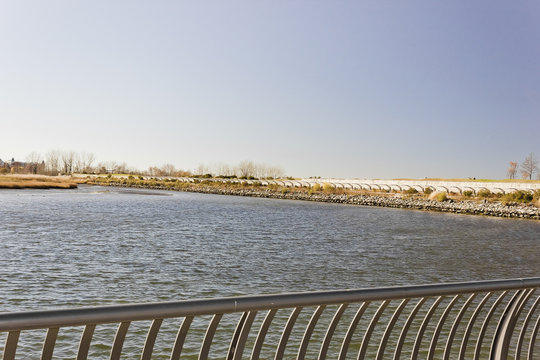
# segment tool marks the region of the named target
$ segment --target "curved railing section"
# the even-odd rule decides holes
[[[0,314],[0,332],[6,337],[2,350],[4,360],[15,359],[16,354],[31,358],[52,359],[54,355],[59,358],[105,358],[114,359],[139,357],[143,359],[271,359],[418,359],[538,359],[540,355],[539,343],[540,313],[540,278],[367,289],[268,295],[158,303]]]

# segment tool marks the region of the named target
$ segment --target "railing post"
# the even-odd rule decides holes
[[[490,357],[491,360],[504,360],[508,359],[509,347],[512,336],[520,313],[524,305],[533,293],[535,289],[522,289],[524,290],[519,290],[517,296],[513,297],[507,306],[502,316],[497,328],[491,350]]]

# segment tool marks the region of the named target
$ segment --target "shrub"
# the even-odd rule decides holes
[[[322,186],[323,191],[332,191],[334,190],[334,186],[332,184],[328,183],[324,183]]]
[[[528,192],[519,190],[521,191],[519,191],[508,193],[502,196],[501,201],[506,204],[507,203],[511,202],[524,203],[528,203],[533,201],[537,195],[536,193],[532,194]]]
[[[463,196],[468,197],[469,197],[469,198],[473,196],[473,191],[469,190],[467,190],[463,192]]]
[[[313,185],[311,188],[312,191],[315,192],[320,191],[321,189],[321,185],[317,183],[318,184]]]
[[[423,194],[430,195],[433,191],[434,190],[430,187],[426,187],[428,188],[425,188],[423,192],[425,193]]]
[[[492,195],[491,191],[490,191],[486,189],[483,189],[478,192],[478,196],[483,198],[487,198],[491,196],[492,196]]]
[[[418,192],[418,190],[412,187],[410,187],[410,188],[406,190],[406,193],[410,195],[417,194]]]
[[[435,198],[438,202],[442,202],[447,200],[448,198],[447,199],[447,194],[444,192],[440,192],[442,193],[438,193]]]
[[[282,194],[286,194],[290,192],[291,191],[287,188],[282,188],[281,191]]]

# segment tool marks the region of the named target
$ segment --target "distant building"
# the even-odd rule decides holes
[[[37,173],[40,164],[38,163],[29,162],[17,161],[13,158],[7,161],[0,160],[0,169],[6,169],[11,173]],[[45,163],[42,163],[43,168]],[[4,170],[3,173],[7,171]]]

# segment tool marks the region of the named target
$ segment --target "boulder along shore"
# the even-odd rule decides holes
[[[225,195],[294,200],[311,201],[354,205],[373,206],[443,212],[461,214],[482,215],[486,216],[540,220],[540,208],[529,204],[504,204],[500,202],[495,202],[468,200],[453,200],[439,201],[416,197],[399,196],[399,194],[375,195],[357,194],[337,194],[321,192],[311,193],[304,191],[296,191],[292,188],[285,188],[281,190],[276,190],[264,187],[258,188],[226,188],[210,186],[184,186],[180,188],[174,186],[158,185],[141,185],[110,182],[108,183],[95,183],[98,185],[139,188],[158,190],[166,190]]]

